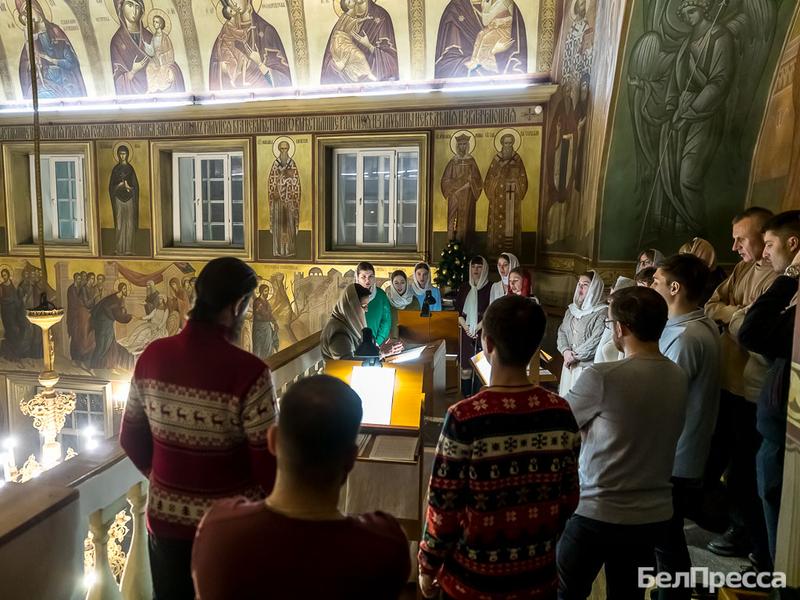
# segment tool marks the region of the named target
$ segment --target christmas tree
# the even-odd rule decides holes
[[[438,265],[437,273],[435,277],[435,283],[440,288],[448,287],[451,290],[457,290],[467,278],[468,272],[468,259],[464,251],[462,243],[456,240],[451,240],[443,250],[441,254],[441,260]]]

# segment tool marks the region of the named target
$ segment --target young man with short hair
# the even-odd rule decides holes
[[[683,428],[687,399],[687,376],[680,367],[661,354],[658,344],[668,316],[667,305],[655,290],[637,286],[616,291],[610,299],[608,326],[612,328],[612,339],[625,356],[621,361],[591,365],[585,370],[567,398],[583,437],[580,460],[580,501],[575,514],[569,520],[558,545],[559,600],[587,599],[597,573],[605,565],[608,598],[642,599],[645,590],[638,587],[638,569],[650,565],[656,545],[665,539],[673,513],[671,482],[677,442]]]
[[[692,567],[683,528],[684,517],[693,518],[702,506],[703,479],[719,405],[720,383],[720,341],[718,328],[699,306],[711,275],[706,263],[690,253],[668,257],[657,270],[651,287],[667,302],[668,320],[659,341],[660,352],[683,369],[689,380],[686,420],[678,442],[672,474],[674,511],[668,537],[657,549],[660,570],[672,572],[687,572]],[[692,590],[685,588],[669,592],[672,597],[689,599]]]
[[[757,426],[762,439],[756,459],[758,490],[762,501],[768,536],[770,554],[774,563],[778,533],[778,522],[783,476],[789,383],[795,319],[798,297],[798,278],[800,274],[800,211],[794,210],[778,214],[764,225],[764,259],[772,268],[777,276],[771,287],[750,307],[739,331],[739,341],[748,350],[761,354],[770,362],[757,407]]]
[[[204,267],[196,283],[197,298],[186,326],[178,335],[153,341],[145,350],[136,365],[121,427],[120,444],[137,468],[149,479],[147,514],[151,568],[155,599],[181,600],[195,598],[190,569],[192,543],[199,520],[215,500],[243,495],[262,499],[272,488],[276,465],[266,446],[266,431],[275,418],[275,403],[269,368],[260,359],[236,346],[257,281],[255,271],[239,259],[228,257],[213,260]]]
[[[374,339],[377,345],[381,346],[389,339],[392,323],[391,306],[385,292],[376,286],[374,266],[370,262],[362,261],[356,266],[356,283],[370,290],[369,307],[366,316],[367,327],[372,330]]]
[[[224,501],[213,506],[199,526],[193,554],[193,573],[199,600],[224,600],[244,598],[323,598],[333,600],[396,600],[407,581],[410,569],[408,542],[397,521],[389,515],[380,512],[346,517],[337,508],[340,489],[354,465],[358,451],[356,440],[362,417],[361,399],[347,384],[329,376],[321,375],[302,379],[291,387],[282,398],[278,424],[270,428],[267,436],[269,449],[277,457],[277,476],[274,488],[265,501],[249,502],[243,499]]]
[[[457,403],[448,410],[436,452],[429,489],[426,520],[419,555],[419,582],[424,597],[431,598],[441,591],[443,598],[462,600],[478,598],[553,598],[558,584],[555,557],[556,541],[578,500],[577,456],[580,440],[574,419],[564,399],[528,382],[527,367],[543,336],[547,318],[534,301],[521,296],[505,296],[490,305],[483,317],[481,337],[485,354],[491,366],[490,385],[471,397]]]
[[[733,251],[738,253],[741,259],[728,278],[719,285],[705,306],[706,315],[719,324],[722,330],[721,343],[721,392],[719,409],[705,476],[707,487],[719,488],[721,476],[726,473],[726,495],[729,506],[729,526],[727,532],[709,541],[708,550],[723,556],[746,556],[752,551],[756,563],[763,563],[766,555],[766,532],[755,482],[755,457],[760,441],[756,426],[756,405],[747,398],[745,373],[753,380],[763,380],[765,369],[750,363],[750,354],[738,343],[737,327],[748,307],[772,285],[775,275],[769,265],[762,260],[763,242],[762,226],[772,215],[771,211],[760,207],[751,207],[734,217],[732,223]]]

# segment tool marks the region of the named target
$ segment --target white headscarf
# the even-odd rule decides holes
[[[426,291],[432,289],[432,273],[429,265],[425,262],[420,262],[415,265],[410,278],[410,287],[415,295],[424,295]],[[427,268],[429,275],[427,284],[425,288],[422,288],[416,279],[416,270],[420,268]]]
[[[371,302],[375,298],[377,291],[377,287],[374,279],[370,289],[370,295],[367,301]],[[355,283],[360,284],[358,279],[359,275],[358,264],[354,270],[355,274]],[[373,273],[376,277],[376,274],[373,270]]]
[[[636,282],[632,279],[623,276],[619,276],[612,288],[611,293],[612,293],[618,290],[630,287],[636,287]]]
[[[470,271],[469,280],[470,290],[466,298],[464,306],[464,313],[466,317],[466,321],[471,334],[476,331],[478,323],[478,291],[487,285],[488,281],[488,264],[484,257],[476,257],[482,259],[483,268],[480,276],[477,282],[474,282],[471,272],[472,260],[469,265]]]
[[[519,266],[519,261],[515,255],[508,252],[503,252],[499,257],[508,257],[509,264],[508,269],[509,274],[503,276],[501,273],[501,280],[504,285],[507,289],[509,276],[511,270]],[[498,271],[499,273],[499,266]]]
[[[405,309],[415,298],[414,292],[408,282],[408,278],[406,276],[406,287],[404,292],[402,295],[398,293],[393,284],[393,276],[389,281],[385,291],[390,303],[394,308],[401,309]]]
[[[579,299],[579,282],[576,286],[573,298],[573,302],[569,305],[568,309],[573,316],[579,319],[600,310],[604,310],[608,307],[603,301],[604,283],[601,277],[596,271],[592,270],[593,276],[590,284],[585,296],[581,302]]]

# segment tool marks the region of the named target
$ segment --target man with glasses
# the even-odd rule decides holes
[[[632,287],[615,291],[610,300],[609,317],[614,343],[625,355],[624,360],[588,366],[566,397],[575,417],[583,439],[579,462],[580,498],[575,514],[568,521],[557,550],[560,600],[588,598],[596,574],[605,565],[608,598],[642,599],[645,590],[638,587],[638,569],[650,565],[655,547],[665,539],[673,512],[671,478],[677,442],[683,427],[687,400],[687,377],[681,368],[660,353],[659,341],[668,317],[667,305],[657,292],[648,288]]]

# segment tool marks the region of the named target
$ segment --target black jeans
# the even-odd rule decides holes
[[[673,518],[669,521],[665,536],[661,542],[656,544],[655,549],[658,571],[672,573],[674,582],[674,573],[689,573],[692,566],[684,531],[684,519],[691,510],[701,501],[703,488],[703,480],[697,480],[673,477]],[[691,587],[683,588],[663,588],[659,590],[658,595],[659,600],[689,600],[691,596]]]
[[[752,550],[761,561],[769,558],[766,526],[756,481],[756,458],[761,442],[761,437],[756,427],[756,405],[741,397],[722,389],[717,425],[712,438],[711,450],[706,469],[706,484],[711,487],[718,485],[722,474],[727,472],[726,481],[726,497],[728,501],[730,524],[744,530],[752,545]]]
[[[149,556],[154,595],[154,600],[194,600],[195,594],[191,573],[192,540],[182,540],[158,538],[149,533]]]
[[[573,514],[569,520],[557,548],[557,563],[559,578],[558,600],[584,600],[590,595],[593,582],[601,568],[605,565],[606,585],[606,597],[615,600],[637,600],[644,597],[645,588],[639,586],[639,568],[654,566],[654,549],[657,544],[663,544],[669,525],[669,521],[639,525],[622,525],[607,523]]]

